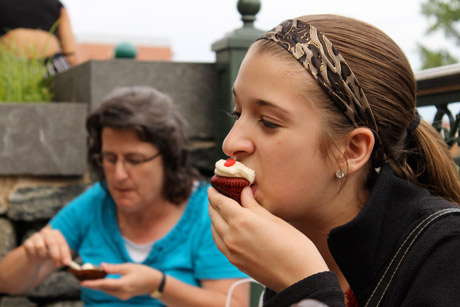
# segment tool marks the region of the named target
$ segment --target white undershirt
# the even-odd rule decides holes
[[[137,263],[141,263],[146,259],[150,252],[153,246],[155,241],[154,241],[147,243],[142,244],[138,244],[124,237],[123,237],[127,251],[132,260]],[[192,190],[192,194],[193,194],[199,185],[199,181],[194,181]]]
[[[154,241],[148,243],[138,244],[124,237],[123,237],[127,251],[132,260],[137,263],[141,263],[146,259],[150,252],[154,244]]]

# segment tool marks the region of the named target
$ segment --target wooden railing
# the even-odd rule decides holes
[[[432,123],[433,127],[439,132],[450,148],[455,147],[460,145],[459,131],[460,129],[460,107],[453,104],[460,103],[460,63],[434,68],[428,69],[416,72],[417,88],[417,107],[421,109],[428,106],[434,106],[436,110]],[[430,121],[427,117],[423,119]],[[457,165],[460,160],[458,157]]]

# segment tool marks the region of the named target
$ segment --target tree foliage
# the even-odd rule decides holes
[[[442,66],[452,64],[459,62],[457,58],[451,55],[447,49],[443,49],[435,51],[429,49],[419,43],[418,48],[422,61],[422,65],[421,69],[424,69],[434,67]]]
[[[450,54],[448,50],[444,49],[438,50],[433,50],[423,45],[419,44],[418,48],[422,58],[422,68],[426,68],[452,64],[458,62],[459,60],[457,56],[460,52],[460,0],[426,0],[422,5],[422,13],[431,21],[431,25],[427,28],[427,35],[436,31],[442,31],[446,37],[453,40],[453,43],[459,47],[459,52],[455,55]]]

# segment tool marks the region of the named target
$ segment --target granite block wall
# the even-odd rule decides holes
[[[84,175],[86,166],[85,160],[80,158],[86,154],[86,145],[84,125],[87,114],[88,104],[84,103],[35,103],[33,104],[0,104],[0,175],[40,175],[53,174],[66,176],[71,175]]]
[[[187,120],[189,124],[189,136],[194,139],[208,139],[213,138],[214,132],[215,102],[215,95],[217,83],[215,64],[211,63],[150,62],[125,59],[103,60],[95,60],[89,61],[61,74],[55,81],[55,92],[57,101],[84,102],[89,103],[91,109],[96,108],[107,93],[116,87],[140,85],[153,87],[171,96],[179,111]]]

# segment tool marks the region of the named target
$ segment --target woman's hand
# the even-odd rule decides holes
[[[132,297],[144,294],[147,294],[158,288],[163,274],[159,271],[145,265],[131,263],[117,264],[119,265],[102,263],[101,268],[109,274],[120,274],[121,278],[109,278],[94,280],[87,280],[82,282],[81,285],[90,289],[99,290],[116,297],[122,300],[126,300]]]
[[[59,230],[54,230],[48,225],[27,239],[23,244],[28,259],[33,262],[39,264],[51,259],[57,268],[70,263],[71,257],[71,251],[65,239]]]
[[[65,239],[60,231],[53,229],[48,225],[28,238],[22,245],[7,254],[0,262],[0,292],[18,295],[30,291],[39,284],[53,272],[62,266],[70,263],[71,257],[71,251]]]
[[[277,292],[310,275],[328,270],[326,263],[314,244],[306,236],[283,220],[273,215],[256,202],[249,187],[244,189],[241,196],[242,206],[231,199],[224,196],[211,187],[208,191],[208,197],[210,202],[209,211],[212,222],[212,233],[217,246],[227,257],[238,268],[266,286]]]

